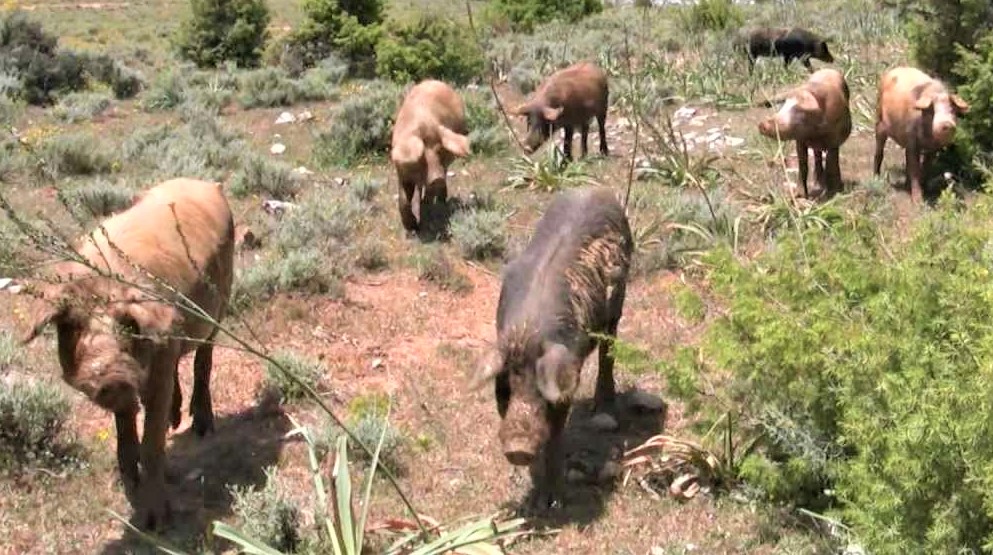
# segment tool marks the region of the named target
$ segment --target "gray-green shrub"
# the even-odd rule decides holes
[[[96,182],[76,187],[66,190],[62,193],[66,202],[73,210],[76,215],[88,219],[99,219],[128,208],[133,204],[137,192],[126,184],[101,180]]]
[[[68,431],[67,424],[70,414],[70,403],[57,385],[41,381],[26,381],[22,379],[0,377],[0,473],[17,472],[30,467],[58,465],[69,461],[75,445]]]
[[[450,230],[452,241],[458,248],[463,257],[470,259],[482,259],[502,256],[507,246],[506,216],[500,212],[491,210],[469,210],[457,212],[450,223]]]
[[[68,123],[76,123],[90,120],[106,111],[111,105],[111,98],[108,94],[96,92],[76,92],[63,96],[53,110],[53,114],[59,119]]]
[[[301,512],[296,503],[281,491],[276,478],[276,466],[265,469],[265,484],[262,488],[241,486],[230,486],[232,500],[232,511],[240,522],[240,530],[247,536],[281,552],[295,553],[301,542]]]
[[[410,258],[410,263],[416,271],[419,280],[427,281],[435,284],[442,289],[457,293],[464,293],[470,291],[473,287],[471,281],[455,267],[442,248],[434,246],[426,246],[414,252]]]
[[[497,12],[508,20],[512,28],[519,31],[530,32],[538,25],[557,19],[574,22],[586,16],[601,12],[603,8],[603,2],[599,0],[495,0],[494,5]]]
[[[330,293],[338,297],[341,293],[341,279],[343,271],[339,266],[331,264],[320,251],[312,249],[293,250],[286,254],[271,254],[257,261],[238,275],[235,281],[232,293],[231,308],[237,312],[246,311],[277,294],[296,292],[315,294]]]
[[[234,197],[242,198],[252,195],[257,195],[272,199],[285,200],[292,198],[300,191],[301,181],[288,165],[262,155],[252,154],[244,157],[240,168],[232,179],[229,190]]]
[[[316,361],[289,351],[279,351],[272,356],[282,367],[309,387],[316,391],[324,378],[326,370],[322,364]],[[293,402],[306,399],[307,395],[306,389],[290,377],[276,365],[270,362],[266,365],[263,389],[278,391],[283,402]]]
[[[316,164],[321,167],[350,166],[364,160],[381,156],[389,151],[394,118],[401,96],[400,90],[393,85],[376,82],[365,85],[361,90],[350,95],[333,113],[330,128],[316,137],[314,147],[314,155]]]
[[[115,160],[109,149],[92,136],[83,134],[67,134],[52,137],[42,143],[38,150],[40,157],[45,163],[39,166],[39,171],[58,177],[109,173],[113,168]]]

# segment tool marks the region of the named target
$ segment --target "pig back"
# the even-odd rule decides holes
[[[563,110],[558,122],[564,125],[580,125],[586,123],[591,117],[606,113],[608,98],[608,87],[606,74],[597,66],[588,62],[580,62],[552,74],[535,93],[533,103],[556,108],[561,107]]]
[[[136,283],[154,285],[145,273],[149,274],[190,299],[213,317],[219,319],[227,306],[233,278],[234,227],[230,209],[219,184],[190,179],[174,179],[163,183],[147,191],[133,207],[104,221],[80,246],[79,251],[89,262],[103,271],[117,273]],[[197,339],[207,338],[214,328],[197,318],[183,318],[183,335]]]
[[[834,69],[827,68],[819,70],[812,74],[805,85],[817,99],[824,110],[823,121],[823,127],[820,134],[821,138],[818,145],[824,148],[836,148],[846,141],[851,134],[852,124],[850,109],[850,91],[842,73]]]
[[[561,193],[552,203],[536,227],[533,237],[525,251],[505,269],[498,310],[497,325],[502,341],[522,331],[530,336],[530,341],[512,341],[517,344],[551,341],[565,345],[581,356],[586,356],[592,348],[589,332],[604,332],[610,320],[619,318],[633,243],[626,217],[612,190],[601,188],[588,188]]]
[[[439,123],[459,134],[467,134],[464,104],[457,92],[444,82],[433,80],[425,80],[413,87],[405,98],[397,114],[393,135],[395,143],[397,137],[414,132],[428,123]]]
[[[914,91],[921,87],[933,87],[944,92],[944,85],[916,68],[906,67],[898,67],[888,71],[880,78],[877,102],[877,119],[885,126],[886,134],[904,149],[914,141],[915,135],[919,133],[921,114],[914,106],[917,96]]]

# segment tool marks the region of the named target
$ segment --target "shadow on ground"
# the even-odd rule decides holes
[[[631,402],[638,391],[633,389],[618,395],[618,429],[612,432],[597,431],[592,428],[590,421],[594,414],[592,398],[582,400],[574,405],[565,431],[564,444],[565,467],[567,473],[561,505],[536,518],[533,523],[538,527],[559,527],[570,524],[587,526],[604,515],[607,503],[617,486],[616,471],[612,476],[600,478],[600,474],[609,463],[617,464],[624,452],[663,432],[666,415],[666,407],[660,412],[649,412],[641,410]],[[518,510],[527,507],[535,492],[533,488],[521,503]]]
[[[193,553],[201,551],[204,536],[212,521],[231,514],[232,497],[228,486],[262,486],[265,482],[265,469],[277,463],[291,425],[286,415],[280,411],[265,411],[253,407],[242,412],[222,417],[215,421],[215,432],[199,439],[190,429],[174,437],[171,446],[167,451],[168,465],[167,479],[173,511],[171,527],[161,534],[161,538],[171,545]],[[139,553],[156,553],[155,548],[128,530],[123,537],[104,546],[102,553],[108,555]]]

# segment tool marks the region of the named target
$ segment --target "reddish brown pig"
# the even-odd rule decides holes
[[[891,138],[906,151],[906,167],[912,198],[916,202],[921,202],[923,197],[921,182],[929,167],[934,154],[952,141],[957,124],[957,117],[967,113],[969,106],[962,98],[949,92],[943,83],[914,68],[899,67],[890,70],[881,77],[877,102],[876,143],[874,162],[874,175],[880,174],[886,140]]]
[[[789,93],[786,101],[778,112],[758,125],[759,132],[766,137],[796,141],[799,170],[799,179],[803,186],[805,195],[810,196],[807,185],[809,150],[813,151],[815,166],[815,180],[829,196],[842,190],[839,156],[840,147],[851,134],[852,124],[849,103],[849,89],[843,75],[835,69],[822,69],[813,73],[806,82]]]
[[[546,79],[527,102],[510,112],[527,118],[528,134],[525,140],[525,147],[529,153],[538,149],[559,127],[564,130],[563,150],[566,158],[572,160],[572,142],[574,129],[578,126],[580,130],[582,155],[586,156],[588,152],[589,121],[595,117],[598,123],[601,155],[608,155],[605,125],[609,97],[607,75],[593,63],[579,62],[556,72]]]
[[[139,524],[146,527],[162,526],[168,518],[169,504],[165,489],[165,441],[169,422],[178,418],[177,364],[183,355],[196,349],[194,365],[195,381],[190,407],[194,429],[200,436],[213,428],[213,412],[209,387],[215,326],[197,314],[193,304],[213,319],[220,320],[228,304],[233,274],[234,230],[231,212],[219,184],[187,179],[174,179],[148,190],[132,208],[109,218],[76,245],[81,261],[66,261],[55,267],[41,296],[47,301],[26,341],[34,339],[50,323],[57,330],[58,356],[65,381],[115,416],[118,466],[126,486],[136,494],[135,505]],[[145,410],[144,431],[140,446],[135,425],[140,404]]]
[[[400,191],[398,204],[402,223],[406,230],[415,231],[419,228],[418,218],[423,216],[421,209],[424,204],[435,202],[445,203],[447,199],[447,167],[457,157],[464,157],[470,155],[470,147],[465,120],[463,101],[455,91],[445,83],[434,80],[426,80],[411,88],[397,114],[392,136],[391,159],[397,171]],[[414,214],[413,204],[416,200],[418,216]]]

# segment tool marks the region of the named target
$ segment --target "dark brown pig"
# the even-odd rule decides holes
[[[528,101],[512,110],[512,114],[527,117],[528,134],[525,140],[525,147],[529,153],[538,149],[559,127],[564,130],[563,150],[566,158],[571,160],[573,132],[576,127],[580,128],[582,156],[586,156],[588,152],[588,136],[591,119],[595,117],[598,123],[601,155],[608,155],[605,126],[609,94],[606,74],[596,65],[586,62],[581,62],[555,72],[544,81]]]
[[[614,337],[622,312],[633,241],[625,213],[610,189],[586,188],[563,193],[556,197],[538,224],[526,250],[505,269],[497,313],[498,345],[478,371],[477,384],[495,378],[496,405],[502,420],[499,436],[505,456],[512,465],[533,465],[543,450],[543,461],[533,468],[539,478],[534,499],[540,511],[556,498],[562,477],[561,437],[585,359],[599,345],[599,370],[595,395],[596,411],[614,412],[615,389],[610,341],[596,336]]]
[[[426,80],[411,88],[397,114],[392,136],[391,159],[397,171],[399,182],[399,211],[405,230],[414,231],[418,229],[418,217],[423,217],[421,210],[423,204],[435,202],[445,203],[447,199],[447,167],[457,157],[464,157],[470,154],[470,145],[466,127],[463,101],[453,89],[445,83],[434,80]],[[414,213],[413,204],[416,200],[418,215]]]
[[[921,180],[927,172],[935,152],[948,145],[953,139],[957,124],[957,117],[968,112],[969,105],[958,96],[949,92],[943,83],[914,68],[899,67],[890,70],[881,77],[877,102],[876,145],[874,160],[874,174],[880,175],[886,141],[889,137],[906,150],[906,169],[913,201],[921,202],[923,197]]]
[[[806,68],[812,71],[811,58],[820,60],[831,64],[834,59],[828,48],[827,41],[814,33],[801,28],[776,28],[764,27],[762,28],[748,29],[740,31],[735,40],[735,46],[746,53],[749,64],[749,72],[753,72],[754,64],[758,57],[782,57],[784,61],[784,66],[788,66],[792,60],[799,59]]]
[[[851,135],[852,125],[849,103],[849,90],[843,75],[835,69],[822,69],[813,73],[806,82],[792,91],[779,111],[758,125],[759,132],[766,137],[796,141],[799,170],[799,179],[803,186],[805,195],[810,196],[807,186],[809,151],[813,151],[815,166],[815,180],[829,196],[842,190],[839,155],[840,147]]]
[[[219,184],[187,179],[174,179],[148,190],[133,207],[108,219],[76,245],[81,261],[67,261],[56,265],[42,294],[46,303],[26,341],[36,338],[49,323],[57,330],[58,356],[65,381],[115,416],[118,465],[126,487],[136,493],[135,505],[139,526],[158,527],[167,521],[170,507],[165,487],[165,444],[168,425],[178,419],[177,367],[181,356],[196,349],[194,365],[195,381],[190,407],[194,429],[200,436],[213,428],[213,412],[209,387],[215,326],[197,314],[194,305],[216,321],[222,317],[229,299],[233,274],[234,230],[231,212]],[[145,410],[144,431],[140,446],[135,423],[140,404]]]

